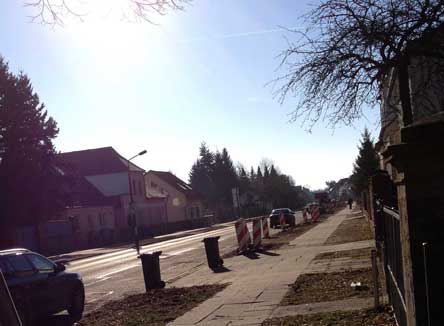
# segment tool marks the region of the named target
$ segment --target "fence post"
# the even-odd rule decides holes
[[[427,325],[430,326],[431,326],[430,314],[430,310],[429,291],[428,277],[427,262],[427,249],[428,243],[426,242],[424,242],[422,243],[423,251],[424,270],[425,280],[426,302],[427,312]]]
[[[1,271],[0,272],[0,325],[17,326],[21,326],[22,324],[18,315],[13,301],[8,288],[5,280]]]
[[[379,274],[377,264],[377,254],[376,250],[372,249],[371,253],[372,265],[373,276],[374,298],[374,308],[377,310],[380,304],[379,299]]]

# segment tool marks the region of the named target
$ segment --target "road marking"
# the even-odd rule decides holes
[[[141,249],[145,252],[159,248],[170,246],[175,244],[179,244],[185,242],[187,242],[198,239],[203,236],[211,235],[219,233],[225,233],[228,229],[220,229],[222,230],[217,230],[181,238],[164,241],[157,244],[153,244],[142,246]],[[126,249],[117,252],[106,254],[71,262],[69,266],[75,266],[82,265],[90,261],[103,261],[105,258],[117,256],[130,256],[134,254],[134,249]]]
[[[221,233],[225,233],[232,230],[221,229],[223,230],[214,231],[197,235],[173,240],[175,241],[165,241],[158,245],[151,245],[143,247],[144,249],[139,252],[144,253],[155,251],[164,248],[172,247],[184,244],[188,242],[192,242],[200,239],[205,236],[218,234]],[[101,264],[119,259],[130,257],[134,257],[134,251],[130,250],[131,252],[122,254],[122,252],[127,252],[127,250],[122,251],[118,253],[120,254],[115,253],[114,255],[107,254],[97,257],[92,262],[90,258],[85,260],[79,261],[69,265],[70,268],[78,270],[78,269],[82,269],[99,264]]]
[[[105,278],[96,279],[98,280],[85,284],[85,287],[87,287],[97,284],[97,283],[105,281],[109,279],[111,277],[103,277]]]
[[[140,263],[136,263],[138,264],[132,264],[134,265],[127,266],[124,268],[119,269],[96,277],[96,279],[101,279],[106,278],[117,273],[123,272],[123,271],[131,269],[140,265]]]
[[[178,243],[181,241],[188,241],[192,239],[200,239],[198,238],[214,235],[220,233],[224,233],[231,230],[227,226],[226,228],[215,230],[193,235],[182,237],[175,239],[168,240],[156,243],[145,245],[140,248],[143,250],[145,249],[149,251],[152,246],[157,247],[161,245],[166,245],[172,243]],[[103,258],[107,258],[116,256],[131,255],[135,253],[135,249],[124,249],[118,251],[100,255],[75,261],[69,263],[70,266],[83,265],[83,264],[91,261],[102,260]]]
[[[92,300],[88,300],[87,303],[91,303],[99,300],[104,298],[105,297],[113,294],[114,292],[115,291],[110,291],[106,293],[100,297],[96,298]]]
[[[192,248],[188,248],[180,250],[174,251],[170,253],[168,253],[168,256],[176,256],[181,254],[184,253],[195,250],[196,249],[198,248],[195,247],[190,247]]]
[[[183,253],[195,250],[198,249],[195,247],[190,247],[192,248],[188,248],[171,252],[169,253],[163,254],[158,258],[162,259],[166,259],[175,256],[177,256]]]

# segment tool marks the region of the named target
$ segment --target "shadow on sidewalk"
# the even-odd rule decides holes
[[[280,256],[280,254],[272,252],[266,251],[259,251],[259,253],[264,255],[271,256]]]
[[[77,323],[68,315],[63,314],[65,315],[54,315],[44,319],[36,321],[36,323],[32,325],[35,326],[42,325],[49,326],[69,326],[78,325],[82,325]]]
[[[254,260],[254,259],[258,259],[261,257],[255,252],[249,252],[245,253],[242,255],[248,258]]]
[[[230,272],[231,270],[223,266],[219,266],[221,267],[212,268],[212,271],[215,273],[221,273]]]

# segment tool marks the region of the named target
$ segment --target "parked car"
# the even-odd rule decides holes
[[[273,209],[270,215],[269,214],[271,228],[275,228],[280,225],[280,221],[279,218],[281,214],[283,214],[285,218],[285,224],[287,224],[291,226],[295,226],[296,219],[294,214],[295,214],[291,209],[287,208],[279,208],[277,209]]]
[[[80,320],[83,313],[85,299],[84,286],[80,275],[76,273],[66,272],[64,264],[58,262],[54,262],[41,255],[26,249],[11,249],[0,251],[0,268],[4,276],[14,302],[23,324],[28,325],[34,321],[62,311],[66,309],[71,317],[76,320]]]

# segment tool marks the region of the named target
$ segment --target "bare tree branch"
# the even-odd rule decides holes
[[[307,31],[294,31],[297,41],[288,44],[287,49],[282,52],[280,68],[286,72],[273,81],[275,95],[282,104],[291,94],[296,98],[296,106],[291,120],[301,119],[311,127],[319,120],[327,120],[331,127],[341,123],[348,125],[362,116],[364,106],[375,106],[379,100],[382,83],[388,76],[392,69],[397,68],[404,57],[421,56],[432,56],[444,58],[442,42],[433,41],[431,47],[408,47],[415,40],[422,39],[430,32],[442,27],[444,23],[444,0],[323,0],[317,7],[303,17],[307,25]]]
[[[189,4],[193,0],[120,0],[121,4],[117,4],[117,1],[102,1],[103,5],[98,9],[104,13],[108,13],[117,10],[122,19],[132,21],[136,21],[141,20],[153,23],[152,16],[162,16],[171,11],[184,9],[185,5]],[[65,19],[73,17],[82,20],[86,15],[91,14],[90,8],[92,3],[98,0],[25,0],[25,6],[32,8],[35,13],[29,17],[35,22],[52,25],[64,25]]]

